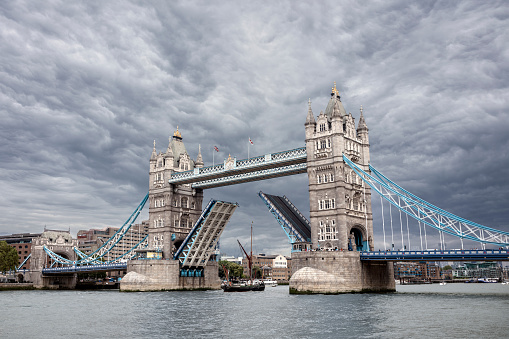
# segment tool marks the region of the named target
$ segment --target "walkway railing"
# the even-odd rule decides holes
[[[99,272],[119,270],[123,270],[127,269],[127,263],[114,263],[110,264],[91,265],[77,266],[56,267],[52,268],[43,268],[42,271],[43,274],[63,274],[68,273],[91,272]]]
[[[244,174],[253,172],[263,171],[267,174],[267,170],[299,164],[305,164],[307,160],[306,146],[294,149],[240,160],[229,158],[222,164],[200,168],[196,168],[190,171],[173,173],[169,181],[170,184],[186,184],[203,182],[207,181],[210,182],[213,180],[217,183],[220,178],[230,177],[243,174],[245,178],[249,176]],[[273,172],[283,174],[283,171]],[[193,187],[203,187],[195,184]],[[251,176],[254,178],[257,176]]]
[[[488,261],[492,260],[497,261],[509,261],[509,250],[503,249],[481,250],[463,250],[456,249],[452,250],[435,250],[413,251],[364,251],[360,252],[360,256],[361,260],[367,261],[371,260],[376,261]]]

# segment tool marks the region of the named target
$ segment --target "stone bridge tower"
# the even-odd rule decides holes
[[[149,244],[146,257],[152,258],[171,259],[173,253],[180,245],[202,212],[203,189],[192,189],[190,184],[178,185],[167,184],[172,172],[190,171],[204,166],[200,149],[196,160],[191,159],[185,147],[182,136],[178,128],[169,139],[169,143],[165,152],[157,153],[154,140],[154,147],[150,159],[149,182]]]
[[[395,291],[392,262],[366,262],[361,260],[359,250],[373,250],[373,223],[371,205],[371,191],[343,160],[343,154],[368,172],[370,160],[368,130],[362,111],[356,129],[354,117],[345,111],[335,84],[325,111],[320,113],[316,119],[309,104],[305,127],[307,158],[307,169],[309,184],[311,236],[313,251],[292,252],[292,277],[290,281],[290,293],[342,293],[368,291]]]
[[[315,121],[310,102],[305,125],[307,156],[307,169],[309,181],[310,216],[313,249],[338,250],[373,250],[373,227],[371,205],[371,194],[369,186],[365,185],[361,178],[342,161],[343,153],[367,172],[370,158],[369,149],[368,129],[363,116],[362,107],[358,127],[355,126],[355,120],[351,113],[347,114],[340,99],[335,83],[325,112],[320,112]]]
[[[53,275],[42,275],[42,268],[57,267],[61,265],[55,264],[52,259],[48,256],[44,250],[44,246],[61,257],[74,261],[77,258],[73,248],[78,247],[78,240],[72,238],[71,234],[67,231],[53,230],[45,230],[40,237],[33,239],[31,252],[30,271],[29,276],[25,277],[25,280],[33,282],[35,287],[40,288],[74,288],[76,284],[76,274],[72,273],[65,275],[51,276]]]

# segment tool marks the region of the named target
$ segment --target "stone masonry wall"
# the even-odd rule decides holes
[[[371,291],[395,291],[395,285],[393,275],[392,263],[369,263],[361,262],[359,252],[353,251],[317,251],[315,252],[296,252],[292,253],[292,277],[290,281],[290,289],[291,293],[341,293]]]
[[[221,282],[218,276],[218,264],[215,262],[209,262],[205,268],[203,277],[180,277],[179,262],[175,260],[132,260],[128,262],[127,273],[121,281],[120,286],[120,291],[149,291],[172,290],[216,289],[220,289]]]

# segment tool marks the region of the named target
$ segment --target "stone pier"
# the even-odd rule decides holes
[[[295,294],[306,294],[317,293],[330,294],[364,292],[395,292],[395,285],[393,267],[392,262],[362,262],[360,259],[360,253],[355,251],[318,251],[314,252],[306,251],[292,253],[292,277],[290,281],[290,293]]]
[[[217,262],[209,261],[206,266],[202,277],[180,277],[179,261],[175,260],[133,260],[128,262],[127,274],[122,278],[120,285],[120,291],[152,291],[175,290],[193,290],[220,289],[221,281],[218,275],[218,266]]]

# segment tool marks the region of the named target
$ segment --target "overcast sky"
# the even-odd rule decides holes
[[[452,213],[490,227],[509,231],[509,93],[509,4],[505,1],[323,1],[319,2],[261,1],[146,2],[110,1],[4,1],[0,3],[0,233],[42,232],[45,226],[52,229],[70,229],[74,236],[79,229],[121,226],[148,191],[149,159],[155,139],[158,152],[165,149],[178,125],[189,154],[195,159],[200,145],[206,166],[211,164],[214,144],[221,150],[214,155],[217,164],[230,154],[240,159],[246,158],[248,137],[254,142],[249,151],[252,156],[304,146],[304,125],[310,97],[315,116],[326,107],[335,80],[346,110],[358,120],[361,104],[369,130],[372,165],[412,193]],[[235,239],[248,240],[250,222],[254,222],[255,252],[290,254],[290,247],[284,233],[256,193],[260,191],[287,196],[308,216],[307,174],[204,191],[206,202],[212,197],[241,204],[220,240],[223,253],[240,255]],[[383,247],[379,196],[373,198],[376,249]],[[411,231],[414,246],[420,230],[414,227]],[[148,219],[148,209],[139,219]]]

